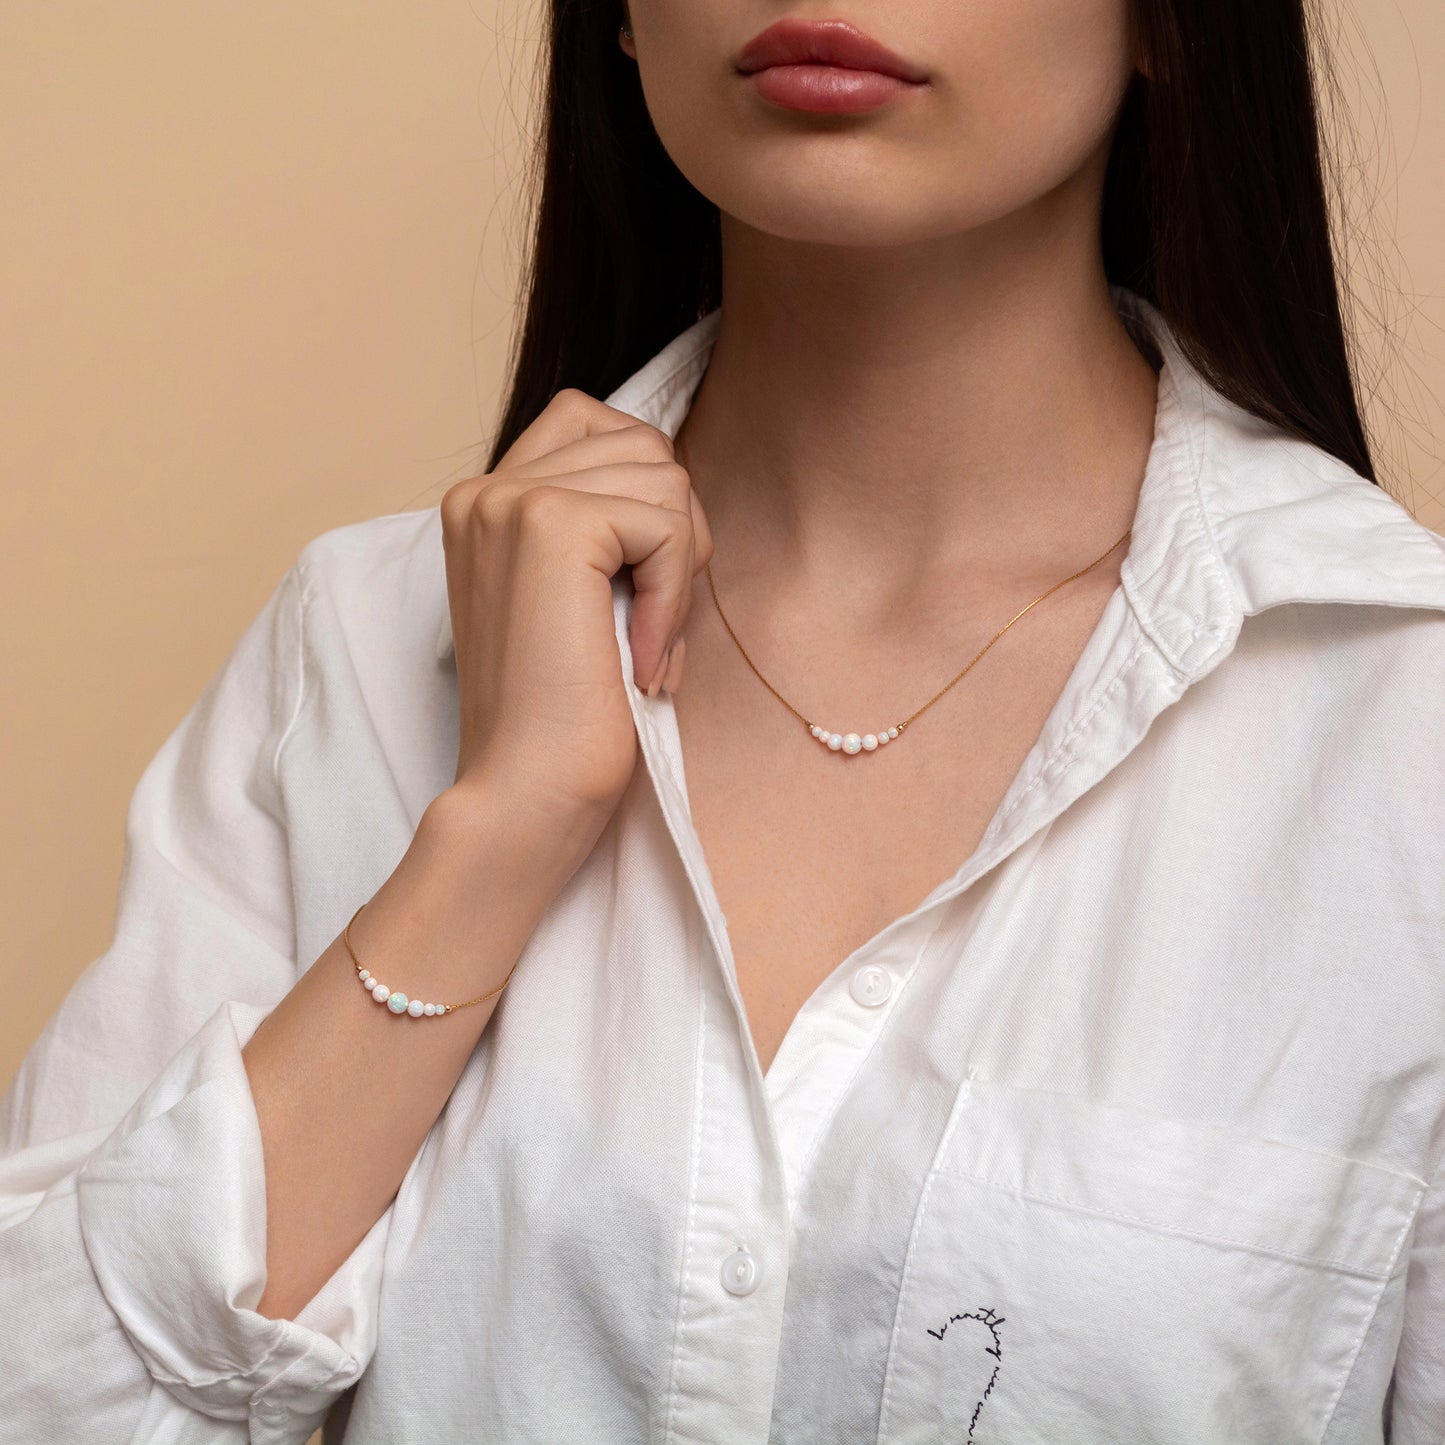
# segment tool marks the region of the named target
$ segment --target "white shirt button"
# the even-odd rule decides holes
[[[740,1246],[724,1260],[721,1271],[721,1279],[725,1289],[735,1295],[747,1295],[754,1290],[758,1282],[760,1272],[756,1257]]]
[[[892,980],[888,971],[876,965],[865,965],[854,974],[850,984],[850,992],[855,1001],[864,1006],[871,1007],[879,1005],[886,1001],[892,990]]]

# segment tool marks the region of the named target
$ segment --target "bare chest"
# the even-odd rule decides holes
[[[1072,672],[1113,587],[1107,580],[1037,626],[1005,656],[1001,643],[895,741],[871,753],[849,756],[827,750],[758,681],[723,630],[689,626],[687,677],[674,700],[693,818],[723,911],[750,1027],[765,1074],[801,1006],[844,959],[952,875],[971,857]],[[874,709],[849,709],[855,721]]]

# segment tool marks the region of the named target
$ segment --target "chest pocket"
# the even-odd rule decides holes
[[[885,1374],[879,1445],[966,1442],[994,1445],[1119,1445],[1284,1445],[1319,1441],[1423,1194],[1423,1182],[1366,1163],[1209,1125],[1061,1094],[1004,1086],[975,1078],[964,1085],[923,1192],[908,1252]]]

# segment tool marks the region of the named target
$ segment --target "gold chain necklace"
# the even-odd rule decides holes
[[[874,751],[901,735],[908,725],[956,684],[984,655],[1005,632],[1029,610],[1061,587],[1090,571],[1120,546],[1130,536],[1130,527],[1116,542],[1091,564],[1054,585],[1013,617],[947,685],[907,718],[874,732],[861,734],[854,732],[837,733],[812,722],[783,698],[754,665],[727,619],[719,601],[709,559],[706,565],[708,580],[713,599],[725,627],[750,668],[769,691],[805,725],[813,737],[833,751],[853,755]]]

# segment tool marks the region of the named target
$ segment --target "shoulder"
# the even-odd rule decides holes
[[[1445,771],[1436,713],[1445,691],[1445,540],[1391,494],[1324,449],[1246,412],[1214,393],[1200,409],[1198,499],[1215,557],[1241,624],[1235,677],[1252,687],[1262,708],[1286,701],[1323,736],[1350,731],[1363,751],[1392,750],[1401,763],[1427,766],[1438,777]]]
[[[1222,561],[1248,616],[1287,603],[1370,605],[1445,615],[1445,539],[1412,514],[1395,496],[1319,446],[1289,434],[1229,404],[1215,404],[1207,415],[1208,445],[1201,477],[1202,503]]]
[[[299,553],[296,570],[302,593],[308,640],[323,644],[329,638],[344,639],[353,658],[383,658],[391,651],[420,653],[433,662],[438,659],[437,641],[444,622],[449,636],[449,611],[439,505],[420,510],[384,515],[330,529],[312,538]]]
[[[441,556],[440,506],[383,515],[329,529],[310,539],[301,550],[297,563],[303,584],[340,587],[379,582],[404,583],[420,574],[427,575]]]
[[[301,602],[296,709],[286,735],[286,763],[281,776],[292,818],[302,819],[319,809],[329,836],[344,809],[340,796],[355,797],[363,813],[354,836],[371,838],[366,847],[392,848],[402,835],[388,833],[381,823],[387,816],[412,827],[427,803],[451,782],[456,762],[456,672],[450,656],[437,650],[442,624],[450,641],[450,618],[439,507],[381,516],[327,530],[305,543],[294,566]],[[389,810],[386,797],[394,797],[400,806]]]
[[[1212,393],[1201,411],[1203,436],[1199,482],[1200,502],[1215,553],[1239,608],[1245,649],[1297,670],[1287,674],[1311,689],[1310,701],[1388,726],[1391,737],[1410,732],[1411,752],[1431,746],[1435,729],[1422,727],[1424,716],[1445,692],[1445,540],[1386,490],[1319,446],[1284,431]]]

